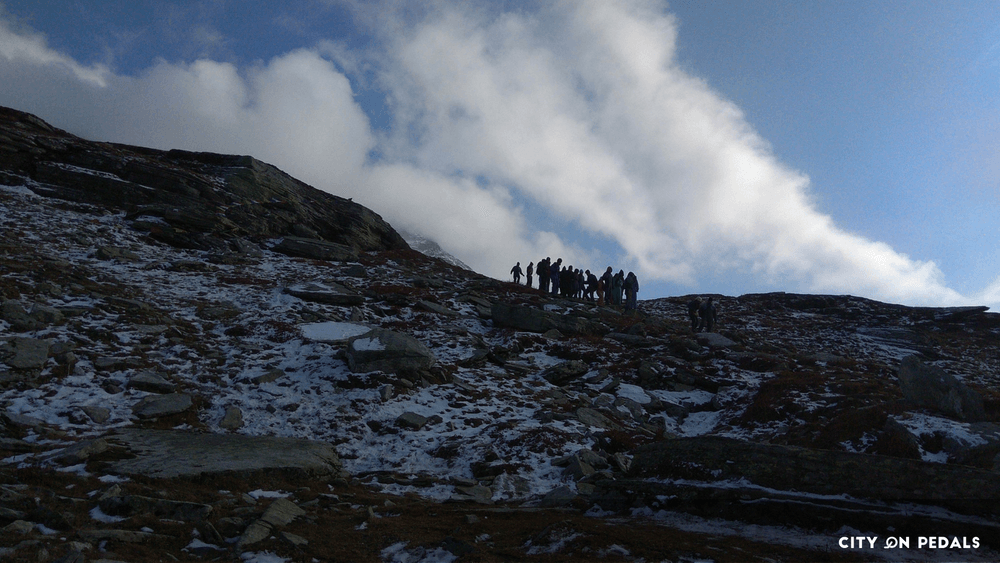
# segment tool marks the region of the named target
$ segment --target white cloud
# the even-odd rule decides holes
[[[784,289],[852,293],[900,302],[950,304],[964,299],[944,285],[938,266],[901,255],[887,245],[844,232],[810,202],[808,177],[783,165],[747,123],[739,109],[675,64],[674,55],[677,27],[660,2],[580,1],[542,4],[536,12],[500,13],[462,3],[437,3],[415,16],[392,4],[379,4],[360,15],[384,33],[378,53],[358,54],[332,43],[291,51],[249,69],[206,59],[180,65],[161,61],[136,77],[115,75],[102,67],[84,67],[47,47],[43,37],[18,31],[0,20],[0,102],[31,112],[84,136],[159,147],[252,154],[309,183],[369,205],[395,225],[430,236],[467,263],[495,277],[505,277],[511,264],[550,256],[603,269],[601,250],[565,243],[555,229],[529,224],[524,209],[528,204],[621,246],[642,277],[694,284],[711,264],[754,273]],[[376,135],[354,97],[351,82],[328,57],[335,57],[342,68],[374,69],[393,109],[396,128],[387,136]],[[377,147],[386,157],[373,164],[367,157]]]

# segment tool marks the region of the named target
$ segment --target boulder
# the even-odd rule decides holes
[[[9,357],[3,361],[9,366],[15,369],[41,369],[47,361],[50,347],[50,342],[46,340],[20,337],[12,338],[8,343],[9,347]],[[2,354],[2,348],[0,348],[0,354]]]
[[[237,542],[237,549],[241,550],[245,547],[261,541],[271,536],[274,530],[288,525],[295,519],[306,514],[306,512],[289,500],[282,498],[276,498],[261,517],[250,525],[241,536]]]
[[[152,393],[163,394],[173,393],[176,386],[171,382],[165,379],[161,376],[151,371],[145,371],[139,373],[128,382],[128,387],[135,389]]]
[[[143,419],[156,418],[180,413],[189,409],[194,405],[190,395],[179,393],[172,393],[163,395],[151,395],[144,398],[133,407],[133,412],[138,418]]]
[[[898,373],[900,386],[905,398],[916,405],[936,410],[946,415],[963,421],[976,422],[982,421],[986,418],[982,397],[957,379],[940,368],[923,363],[918,357],[911,355],[903,359]]]
[[[247,436],[235,434],[202,434],[182,431],[126,428],[106,438],[125,447],[135,458],[116,460],[110,464],[110,471],[117,474],[138,475],[154,478],[196,477],[206,475],[231,474],[244,479],[274,472],[327,478],[339,476],[343,466],[332,446],[328,443],[308,440],[265,436]]]
[[[436,360],[432,352],[421,342],[409,335],[382,329],[374,329],[364,334],[349,339],[346,354],[350,370],[355,373],[365,373],[375,371],[393,373],[417,371],[431,367]]]
[[[585,425],[598,428],[602,430],[620,431],[624,431],[624,427],[597,411],[589,408],[579,408],[576,413],[578,420]]]
[[[244,425],[242,410],[236,406],[227,407],[224,415],[219,424],[220,428],[227,430],[237,430]]]
[[[585,374],[589,371],[589,366],[581,360],[568,360],[552,366],[544,371],[542,375],[544,379],[557,386],[563,386],[577,379]]]
[[[415,430],[419,430],[427,424],[429,420],[428,418],[413,412],[405,412],[396,419],[395,424],[400,427],[407,428]]]

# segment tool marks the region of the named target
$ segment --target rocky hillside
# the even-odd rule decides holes
[[[694,333],[686,317],[687,296],[640,302],[638,314],[550,296],[483,276],[411,250],[375,213],[340,198],[323,194],[252,158],[169,152],[82,141],[24,114],[5,109],[0,131],[0,560],[33,561],[614,561],[991,561],[1000,558],[1000,397],[999,316],[980,308],[909,308],[852,297],[775,294],[718,297],[721,323],[715,333]],[[888,536],[911,538],[911,549],[883,550]],[[945,548],[919,549],[918,537],[946,538]],[[840,539],[880,537],[873,549]]]

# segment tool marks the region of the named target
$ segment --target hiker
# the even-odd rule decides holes
[[[623,270],[621,270],[612,277],[612,290],[611,303],[619,308],[622,304],[622,294],[625,277]]]
[[[595,302],[595,295],[599,290],[600,283],[598,279],[590,270],[586,270],[586,297],[591,302]]]
[[[626,294],[626,299],[625,311],[633,311],[637,309],[637,293],[639,289],[637,278],[634,273],[630,271],[627,277],[625,278],[623,286]]]
[[[539,279],[539,289],[543,292],[548,292],[549,288],[550,270],[551,260],[548,256],[544,259],[539,261],[537,271]]]
[[[533,262],[529,262],[526,271],[526,284],[528,288],[532,288],[532,278],[534,271],[534,267]]]
[[[702,302],[700,297],[695,297],[687,303],[687,308],[692,330],[696,333],[699,331],[700,323],[699,313]]]
[[[513,275],[513,279],[515,284],[520,284],[520,279],[523,272],[518,261],[515,266],[512,268],[511,273]]]
[[[712,332],[716,323],[717,309],[712,297],[708,297],[706,301],[702,303],[699,309],[699,315],[701,318],[701,326],[704,327],[706,332]]]
[[[611,304],[611,292],[613,276],[612,267],[608,266],[606,270],[600,279],[599,292],[599,297],[603,295],[603,299],[599,298],[599,305]]]
[[[550,272],[551,295],[559,295],[560,285],[560,279],[562,259],[558,258],[556,262],[551,264]]]

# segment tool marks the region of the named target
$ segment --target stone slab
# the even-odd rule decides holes
[[[282,471],[297,474],[303,473],[320,477],[336,476],[341,470],[341,461],[330,444],[310,440],[264,436],[248,436],[229,434],[203,434],[181,431],[128,428],[120,430],[115,434],[108,436],[108,440],[123,445],[136,457],[112,462],[109,469],[112,473],[160,478],[193,477],[217,474],[253,475],[261,472]]]

